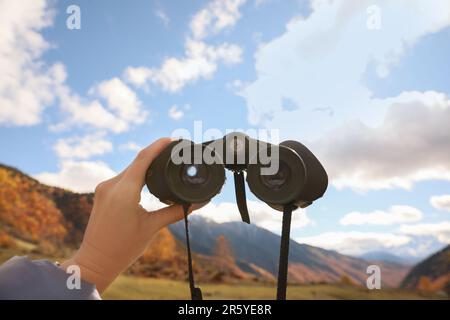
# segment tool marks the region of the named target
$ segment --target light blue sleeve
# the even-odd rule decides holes
[[[101,300],[100,296],[94,285],[83,281],[82,280],[80,288],[69,289],[67,285],[67,280],[70,275],[53,263],[46,260],[36,260],[32,261],[25,257],[16,257],[12,258],[0,266],[0,299],[5,300],[28,299],[49,300],[47,299],[58,300]]]

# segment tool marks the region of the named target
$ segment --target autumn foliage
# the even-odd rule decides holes
[[[11,245],[12,237],[36,244],[44,253],[51,253],[64,246],[77,247],[81,241],[84,230],[88,220],[94,196],[88,194],[84,195],[57,188],[46,186],[14,169],[0,165],[0,226],[3,231],[0,234],[0,241],[4,246]]]
[[[158,232],[142,256],[130,267],[129,272],[135,275],[144,276],[169,278],[174,279],[185,280],[187,276],[186,269],[186,265],[187,261],[184,249],[177,241],[170,231],[166,228],[164,228]]]
[[[15,247],[16,244],[14,240],[5,232],[1,230],[0,231],[0,248],[10,248]]]
[[[216,244],[214,252],[216,257],[232,262],[234,262],[234,255],[230,244],[224,235],[221,235],[217,237]]]
[[[67,232],[66,228],[62,224],[63,218],[61,213],[52,201],[44,196],[36,190],[34,190],[32,185],[21,180],[19,175],[15,175],[10,171],[0,167],[0,219],[8,228],[13,230],[16,235],[27,240],[36,242],[41,239],[50,239],[54,241],[63,240]]]
[[[351,286],[355,285],[354,281],[347,275],[346,276],[345,274],[341,276],[340,280],[340,284],[347,286]]]
[[[430,278],[426,276],[421,276],[419,282],[418,288],[419,290],[424,292],[428,292],[432,291],[432,284]]]

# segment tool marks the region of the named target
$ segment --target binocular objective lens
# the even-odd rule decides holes
[[[291,171],[289,167],[285,162],[281,161],[280,160],[279,165],[278,171],[276,174],[272,175],[261,175],[261,180],[264,185],[269,188],[274,189],[279,189],[285,185],[288,181],[291,175]]]
[[[181,178],[184,184],[193,186],[197,185],[201,185],[207,182],[209,177],[209,171],[206,166],[202,164],[200,165],[195,165],[191,164],[189,165],[184,165],[181,171]]]

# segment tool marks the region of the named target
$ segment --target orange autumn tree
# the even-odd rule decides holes
[[[421,276],[419,280],[418,289],[421,291],[428,292],[432,291],[432,284],[430,278],[426,276]]]
[[[10,230],[10,234],[28,241],[39,242],[43,240],[47,240],[55,242],[62,241],[67,233],[67,231],[63,224],[63,217],[61,213],[52,201],[35,189],[37,184],[30,179],[22,179],[20,175],[4,168],[0,166],[0,222],[4,225],[5,229]]]
[[[15,241],[3,230],[2,230],[0,226],[0,248],[8,248],[15,247],[16,245]]]
[[[214,252],[216,257],[223,259],[230,262],[234,262],[235,258],[234,259],[234,254],[230,244],[227,239],[224,235],[219,235],[216,240],[216,244]]]

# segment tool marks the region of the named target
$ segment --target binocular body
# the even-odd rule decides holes
[[[246,178],[248,186],[254,195],[275,209],[282,211],[284,206],[288,205],[304,208],[323,195],[328,185],[328,178],[325,170],[313,153],[302,144],[296,141],[285,141],[277,145],[271,144],[253,139],[243,133],[231,133],[220,139],[197,144],[187,140],[180,140],[172,142],[153,162],[146,172],[146,184],[150,192],[166,204],[183,204],[202,203],[208,201],[220,192],[225,182],[225,168],[234,172],[247,172]]]

